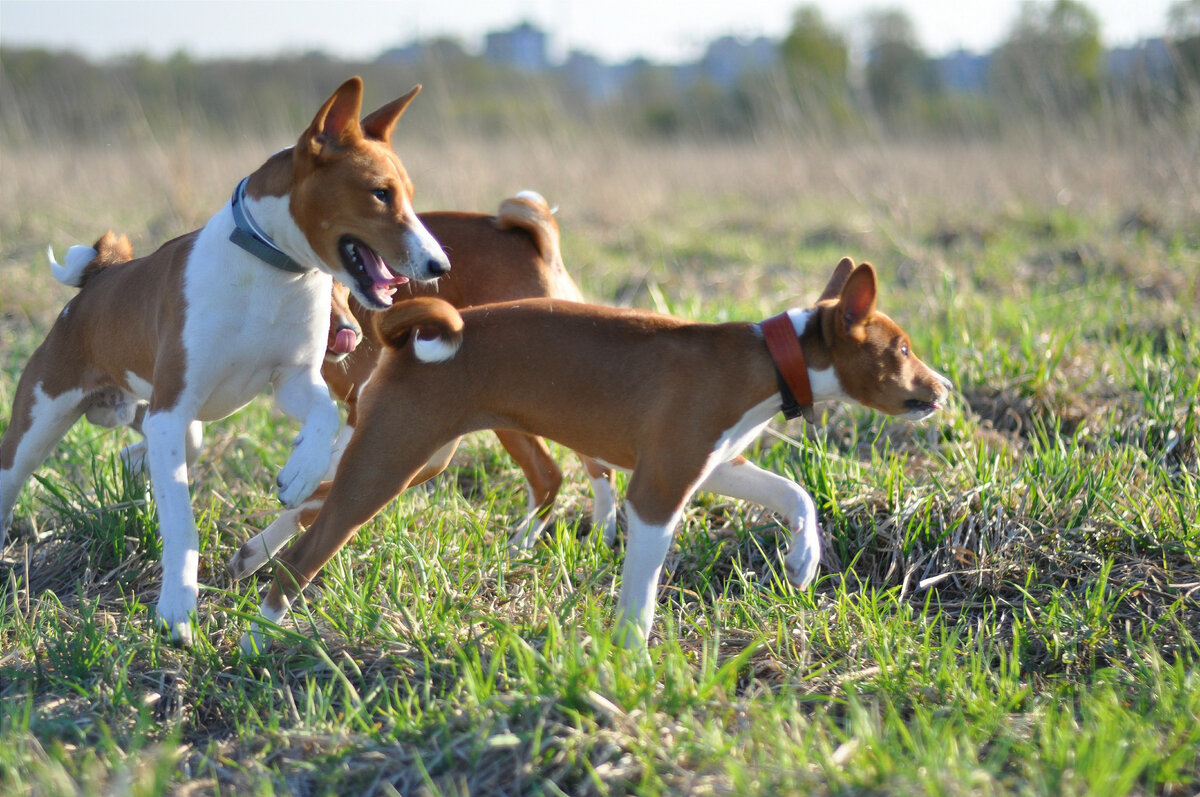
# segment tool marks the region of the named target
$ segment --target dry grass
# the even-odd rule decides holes
[[[811,594],[796,594],[775,577],[782,534],[766,512],[702,496],[685,517],[659,598],[663,629],[648,665],[612,650],[603,631],[620,561],[585,539],[587,492],[572,460],[557,534],[526,559],[508,563],[501,541],[524,504],[513,465],[482,438],[460,454],[458,476],[388,512],[330,567],[297,627],[264,665],[237,661],[233,647],[254,599],[224,577],[223,559],[275,510],[268,488],[290,436],[260,404],[209,431],[208,454],[194,478],[202,531],[203,639],[197,652],[177,652],[148,637],[146,617],[155,597],[154,524],[137,485],[100,466],[119,446],[115,437],[81,425],[43,471],[48,486],[19,504],[19,537],[0,557],[2,701],[15,718],[0,724],[0,784],[102,783],[120,791],[404,793],[841,792],[1176,792],[1193,790],[1200,777],[1195,726],[1198,599],[1200,308],[1200,150],[1191,137],[1145,132],[991,142],[804,143],[781,136],[758,142],[649,144],[614,135],[398,141],[418,190],[418,208],[490,209],[512,191],[534,187],[559,206],[567,265],[594,299],[641,303],[700,318],[759,317],[810,298],[843,252],[881,267],[884,307],[913,333],[916,349],[957,381],[959,402],[935,422],[916,428],[837,408],[819,429],[779,424],[755,454],[762,464],[797,477],[815,494],[828,540],[823,579]],[[71,292],[52,282],[41,251],[93,240],[108,226],[131,234],[138,252],[201,223],[277,142],[172,141],[129,150],[5,148],[0,209],[0,406],[9,406],[20,366]],[[1117,738],[1139,740],[1128,755],[1091,756]]]

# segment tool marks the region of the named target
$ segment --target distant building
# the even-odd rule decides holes
[[[974,93],[986,91],[990,64],[990,56],[976,54],[960,49],[941,58],[935,59],[934,64],[941,85],[949,91],[963,93]]]
[[[1170,46],[1162,37],[1143,41],[1133,46],[1112,49],[1106,55],[1106,70],[1110,78],[1115,82],[1123,84],[1158,85],[1169,85],[1175,76],[1175,65]]]
[[[621,79],[615,70],[590,53],[575,50],[570,52],[561,69],[568,83],[573,90],[581,94],[588,100],[603,102],[615,95],[621,87]]]
[[[530,23],[524,22],[509,30],[487,33],[485,39],[484,57],[492,61],[532,72],[543,71],[549,67],[549,60],[547,54],[547,34]]]
[[[768,71],[778,62],[778,46],[774,41],[766,37],[758,37],[750,40],[746,40],[731,36],[725,36],[711,42],[700,62],[700,72],[706,78],[721,87],[727,89],[732,88],[738,84],[744,76],[751,73]]]

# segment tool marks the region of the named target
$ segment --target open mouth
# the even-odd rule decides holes
[[[905,400],[905,407],[909,415],[916,416],[926,416],[940,409],[941,405],[935,402],[925,401],[914,399]]]
[[[351,236],[344,236],[339,243],[339,252],[344,266],[358,288],[357,293],[364,303],[376,309],[381,309],[391,306],[396,287],[409,281],[407,277],[393,273],[375,251],[362,241]]]

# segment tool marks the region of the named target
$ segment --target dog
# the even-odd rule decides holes
[[[260,608],[263,619],[279,622],[292,601],[334,554],[397,493],[443,470],[461,434],[481,429],[504,428],[547,437],[614,467],[631,471],[626,498],[628,533],[616,623],[625,646],[644,646],[652,628],[657,583],[675,528],[686,502],[697,488],[752,501],[777,512],[792,535],[784,563],[788,580],[805,588],[816,576],[821,548],[815,504],[802,486],[753,465],[739,454],[782,408],[789,417],[810,413],[813,402],[845,399],[908,420],[923,419],[944,406],[952,384],[916,356],[903,329],[876,308],[877,280],[873,267],[842,259],[816,305],[792,310],[759,323],[702,324],[654,313],[538,298],[461,310],[435,298],[413,299],[378,317],[377,332],[386,349],[359,402],[358,423],[332,482],[322,485],[323,504],[313,525],[280,556],[272,585]],[[248,653],[264,648],[260,625],[254,622],[241,644]]]
[[[278,407],[303,424],[288,461],[277,477],[278,496],[289,507],[312,493],[327,470],[341,418],[320,372],[325,350],[333,279],[343,282],[363,306],[387,308],[399,284],[436,279],[449,271],[449,260],[412,209],[413,186],[390,143],[395,124],[420,86],[361,120],[362,80],[347,80],[326,101],[293,147],[276,154],[238,184],[231,199],[201,229],[167,242],[148,257],[120,262],[129,251],[116,239],[71,248],[62,265],[49,253],[56,279],[81,289],[63,310],[19,378],[9,425],[0,443],[0,545],[10,524],[15,500],[26,481],[80,415],[101,426],[140,425],[145,446],[125,453],[128,459],[141,458],[150,475],[163,544],[163,575],[156,615],[175,641],[190,645],[198,592],[198,537],[190,502],[188,471],[200,449],[201,423],[230,415],[270,384]]]
[[[418,217],[451,258],[452,270],[434,284],[409,283],[398,288],[395,300],[433,294],[459,308],[531,297],[549,297],[582,302],[583,296],[562,263],[559,230],[548,202],[536,192],[523,191],[502,201],[495,215],[446,211],[423,212]],[[329,478],[356,424],[358,395],[374,370],[383,346],[374,333],[374,311],[365,308],[340,284],[333,285],[332,313],[323,374],[333,393],[347,405],[347,421],[335,447]],[[551,518],[551,511],[562,482],[562,473],[541,438],[508,430],[496,430],[497,438],[523,471],[529,496],[527,510],[510,535],[510,546],[517,551],[531,547]],[[239,573],[259,567],[302,527],[312,523],[317,510],[305,502],[242,547],[230,568]],[[615,539],[617,520],[613,471],[588,457],[580,456],[593,490],[593,527],[609,545]]]

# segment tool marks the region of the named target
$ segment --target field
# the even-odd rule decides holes
[[[1194,794],[1200,783],[1200,154],[1192,134],[1158,130],[1015,136],[989,142],[800,142],[781,134],[751,143],[653,143],[600,134],[529,135],[506,140],[397,138],[418,190],[417,207],[490,210],[514,190],[536,188],[558,205],[565,261],[589,297],[709,320],[757,319],[812,300],[842,254],[877,265],[883,308],[911,332],[915,350],[957,385],[950,408],[919,426],[831,405],[816,428],[779,418],[749,456],[807,486],[819,506],[827,548],[818,584],[799,592],[780,577],[782,530],[764,510],[701,494],[687,512],[666,566],[648,658],[613,647],[610,628],[621,558],[588,535],[590,496],[574,456],[558,451],[568,477],[552,532],[528,554],[509,557],[505,536],[526,505],[519,473],[489,434],[470,438],[445,476],[393,503],[330,564],[264,658],[242,658],[236,647],[264,583],[231,583],[224,561],[279,510],[271,488],[296,429],[263,399],[207,430],[206,453],[191,477],[202,552],[199,639],[193,650],[175,649],[152,630],[158,575],[157,525],[143,482],[123,474],[115,455],[129,436],[79,423],[23,494],[0,563],[0,792],[50,794],[709,794]],[[20,369],[71,292],[52,281],[43,249],[93,241],[108,226],[130,234],[139,253],[202,223],[244,174],[295,136],[266,140],[152,140],[133,146],[4,145],[0,208],[0,430],[5,427]]]

